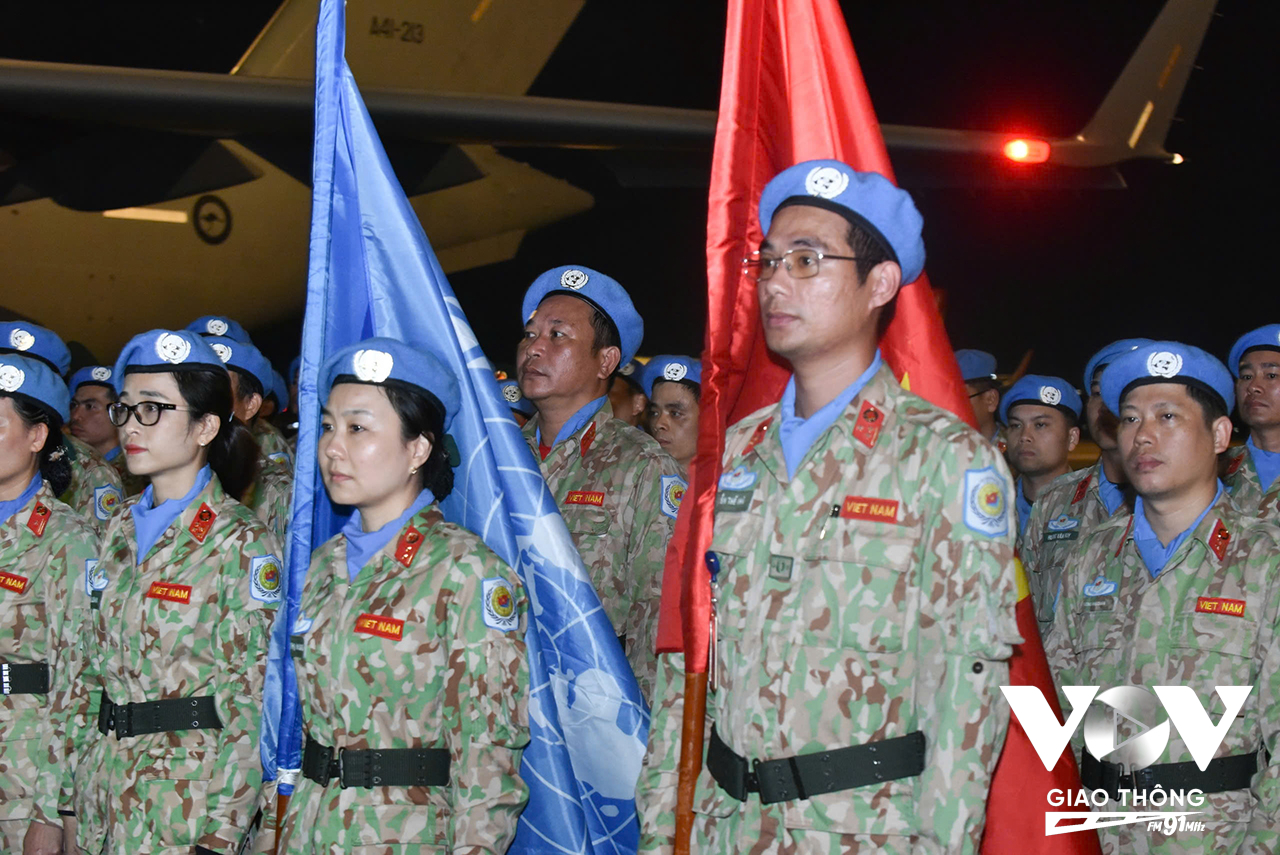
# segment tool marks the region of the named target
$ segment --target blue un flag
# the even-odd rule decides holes
[[[285,607],[273,631],[262,740],[263,766],[287,794],[301,762],[297,687],[287,651],[312,550],[339,529],[342,517],[327,499],[316,468],[318,368],[329,353],[374,334],[429,347],[449,364],[461,382],[462,406],[451,428],[461,456],[453,492],[441,505],[446,518],[473,531],[522,576],[531,604],[528,638],[531,742],[519,770],[531,793],[512,852],[634,853],[639,838],[633,796],[647,737],[648,713],[619,644],[533,457],[494,384],[492,370],[391,167],[344,58],[344,9],[341,0],[322,0],[318,21],[312,227],[299,394],[300,425]]]

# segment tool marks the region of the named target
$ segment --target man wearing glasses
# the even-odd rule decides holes
[[[999,380],[996,373],[997,361],[991,353],[974,349],[962,349],[954,352],[977,422],[978,431],[991,442],[1002,455],[1006,451],[1007,442],[1004,430],[996,420],[1001,397]]]
[[[113,368],[106,366],[91,364],[73,373],[68,383],[72,396],[70,402],[70,417],[67,428],[70,434],[91,447],[112,465],[121,478],[126,496],[138,495],[146,487],[147,479],[129,474],[119,442],[117,428],[110,420],[107,408],[117,400],[112,381]]]
[[[998,687],[1008,682],[1008,660],[1017,641],[1010,476],[1000,456],[984,438],[952,415],[903,390],[877,351],[882,318],[902,285],[917,279],[923,267],[922,221],[910,197],[883,178],[828,159],[792,166],[770,181],[759,202],[764,241],[746,267],[756,281],[765,339],[770,350],[789,361],[794,373],[780,400],[728,428],[711,551],[717,603],[716,684],[707,695],[708,749],[694,798],[694,851],[913,852],[973,852],[981,840],[987,791],[1010,717]],[[672,842],[681,709],[676,686],[660,685],[653,707],[649,756],[639,785],[643,849],[662,850]]]

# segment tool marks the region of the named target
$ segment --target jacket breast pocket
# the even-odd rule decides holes
[[[911,538],[881,536],[873,538],[860,535],[812,545],[804,551],[803,566],[804,582],[797,591],[796,618],[804,623],[804,641],[806,645],[839,647],[872,653],[900,653],[906,645],[910,630],[919,620],[919,591],[913,554],[915,543]]]
[[[194,846],[201,836],[203,823],[208,819],[208,788],[213,766],[204,748],[168,747],[151,749],[137,761],[135,790],[136,804],[130,806],[127,794],[120,799],[123,813],[136,815],[131,822],[154,830],[157,842],[163,846],[185,847]]]
[[[1222,614],[1192,612],[1177,618],[1170,629],[1170,640],[1174,653],[1170,667],[1177,668],[1179,662],[1196,661],[1195,674],[1213,678],[1203,680],[1207,685],[1254,685],[1256,674],[1254,654],[1259,630],[1256,622],[1245,617]],[[1224,708],[1221,699],[1214,692],[1209,710],[1212,717],[1220,715]],[[1191,676],[1180,671],[1168,677],[1184,680]]]
[[[580,536],[597,537],[608,533],[611,521],[609,513],[603,508],[570,505],[561,508],[561,514],[569,531],[576,541]]]

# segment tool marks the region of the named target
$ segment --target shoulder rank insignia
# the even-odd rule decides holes
[[[883,414],[871,401],[865,401],[861,409],[852,435],[869,448],[874,447],[883,423]]]
[[[1092,475],[1088,476],[1079,483],[1072,499],[1071,504],[1074,504],[1078,503],[1084,499],[1087,493],[1091,481]]]
[[[27,527],[38,537],[42,537],[51,514],[50,509],[42,503],[37,501],[27,522]]]
[[[422,534],[411,524],[402,534],[396,546],[395,555],[396,560],[404,566],[409,567],[412,563],[417,552],[421,546],[423,538]]]
[[[1229,543],[1231,535],[1219,518],[1210,536],[1208,545],[1221,562],[1224,558]]]
[[[188,530],[197,541],[203,543],[214,523],[218,515],[206,503],[202,503],[193,518]]]
[[[592,422],[582,436],[580,442],[580,455],[585,456],[593,444],[596,434],[596,424]]]
[[[757,447],[766,435],[772,421],[771,417],[759,423],[741,454],[744,456]]]
[[[1246,453],[1241,453],[1231,460],[1226,470],[1226,475],[1232,475],[1236,473],[1242,464]]]

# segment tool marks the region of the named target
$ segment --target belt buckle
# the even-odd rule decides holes
[[[758,773],[758,768],[762,761],[758,758],[751,761],[749,771],[744,772],[743,779],[744,793],[760,792],[760,781]]]
[[[132,736],[132,703],[115,704],[112,713],[111,725],[117,739],[121,739]]]
[[[340,790],[347,788],[345,780],[345,757],[346,749],[335,747],[331,751],[336,752],[337,756],[338,771],[337,778]],[[327,767],[332,765],[333,761],[332,754],[326,764]]]

